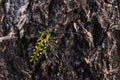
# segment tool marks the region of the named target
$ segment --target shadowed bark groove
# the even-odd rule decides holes
[[[0,0],[0,58],[0,80],[119,80],[120,78],[120,34],[120,0]],[[51,38],[49,42],[49,46],[47,48],[46,55],[42,57],[37,65],[32,65],[34,64],[29,63],[29,59],[32,53],[32,48],[33,48],[38,37],[40,32],[47,29],[51,31]]]

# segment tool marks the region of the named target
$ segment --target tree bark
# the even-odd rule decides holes
[[[119,80],[120,78],[120,41],[120,4],[120,0],[0,0],[0,58],[0,80]],[[46,55],[43,55],[38,64],[35,65],[29,62],[29,59],[32,53],[32,50],[39,35],[43,30],[50,30],[51,34],[51,38],[49,41],[48,46],[46,51]]]

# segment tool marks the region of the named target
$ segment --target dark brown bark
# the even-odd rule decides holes
[[[0,25],[0,80],[119,80],[120,78],[120,64],[119,66],[120,60],[120,19],[120,0],[25,0],[0,0],[0,20],[1,18]],[[41,59],[39,63],[36,65],[29,63],[29,58],[32,53],[32,49],[38,37],[40,31],[46,30],[46,29],[50,30],[52,35],[47,50],[47,58],[45,54]]]

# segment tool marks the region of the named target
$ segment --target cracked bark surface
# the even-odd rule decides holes
[[[0,0],[0,58],[0,80],[119,80],[120,78],[120,39],[120,0]],[[48,44],[50,45],[47,49],[47,59],[44,55],[38,64],[34,65],[29,62],[29,58],[32,53],[32,49],[39,35],[40,30],[41,31],[48,29],[52,31],[52,37]]]

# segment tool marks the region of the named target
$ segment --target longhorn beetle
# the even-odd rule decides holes
[[[41,32],[40,36],[38,38],[36,44],[35,42],[35,46],[32,52],[32,55],[30,57],[30,61],[31,63],[36,64],[40,61],[39,60],[42,56],[42,55],[46,53],[46,49],[48,45],[49,44],[47,44],[50,38],[51,34],[49,31],[50,30],[46,30],[42,32]]]

